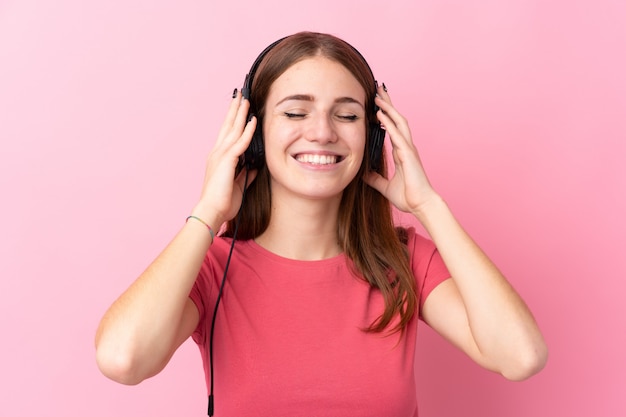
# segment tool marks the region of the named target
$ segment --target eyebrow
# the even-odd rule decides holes
[[[296,101],[307,101],[312,102],[315,100],[314,96],[305,94],[294,94],[296,95],[291,95],[284,98],[279,101],[276,105],[279,105],[284,102],[293,100]],[[335,103],[352,103],[357,104],[364,108],[363,104],[357,100],[351,97],[345,96],[347,97],[340,97],[335,100]]]

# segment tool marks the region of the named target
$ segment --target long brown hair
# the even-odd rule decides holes
[[[370,170],[370,158],[364,157],[359,172],[343,192],[339,209],[337,239],[345,254],[352,260],[357,273],[372,286],[380,290],[384,300],[385,310],[366,330],[370,332],[382,332],[390,325],[395,316],[399,316],[399,322],[391,328],[391,332],[403,331],[417,312],[418,302],[415,280],[410,269],[406,240],[406,231],[394,228],[391,205],[388,200],[362,180],[364,174]],[[332,35],[310,32],[301,32],[285,38],[270,50],[259,64],[253,79],[250,97],[251,108],[258,117],[258,123],[262,123],[265,107],[265,102],[272,84],[284,72],[295,63],[314,56],[323,56],[345,66],[363,87],[366,93],[367,122],[376,122],[374,98],[376,93],[376,84],[369,66],[359,52],[346,42]],[[242,210],[237,239],[245,240],[252,239],[263,233],[269,224],[271,203],[270,173],[264,164],[260,169],[255,180],[248,188]],[[235,225],[235,218],[227,223],[223,236],[232,237]],[[378,171],[382,176],[387,176],[384,152]],[[369,149],[369,133],[366,138],[366,149]]]

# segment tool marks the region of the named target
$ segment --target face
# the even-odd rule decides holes
[[[363,159],[366,133],[365,91],[353,75],[342,65],[325,57],[317,56],[300,61],[289,68],[272,84],[266,102],[263,128],[266,163],[271,176],[273,198],[279,197],[280,193],[312,199],[340,198],[344,189],[352,180],[359,170]]]

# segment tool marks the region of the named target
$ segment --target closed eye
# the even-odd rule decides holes
[[[305,116],[305,114],[293,113],[288,112],[284,112],[284,115],[288,118],[292,119],[297,118],[304,118]]]
[[[306,113],[302,113],[284,112],[284,114],[287,118],[292,119],[302,119],[306,117],[307,115]],[[337,115],[336,117],[341,120],[350,122],[355,121],[359,119],[359,116],[350,114],[348,115]]]

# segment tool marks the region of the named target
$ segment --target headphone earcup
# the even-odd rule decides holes
[[[262,128],[261,123],[258,123],[250,143],[248,147],[244,153],[244,165],[249,169],[259,169],[263,166],[264,162],[264,149],[262,133]],[[248,119],[250,119],[252,115],[249,115]]]
[[[368,148],[369,157],[370,169],[376,171],[380,168],[382,157],[385,136],[386,132],[379,123],[370,123],[369,133],[369,150]]]

